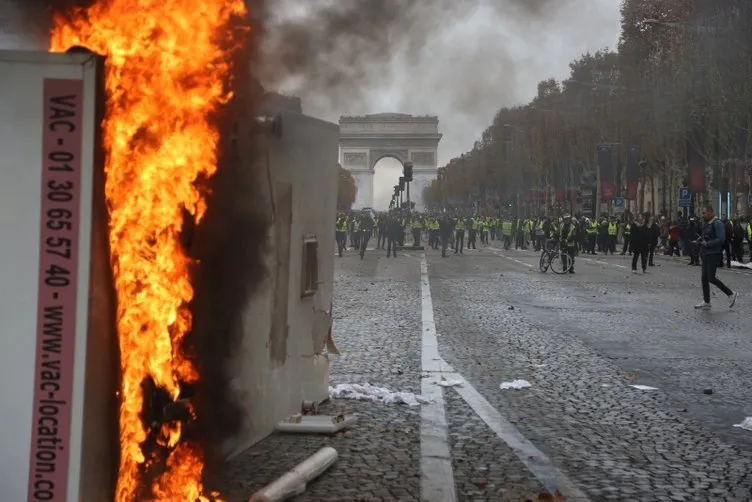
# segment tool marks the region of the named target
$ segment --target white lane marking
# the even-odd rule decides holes
[[[471,384],[440,357],[433,313],[432,301],[426,259],[424,254],[421,261],[422,317],[423,321],[422,366],[424,374],[428,372],[429,376],[422,381],[422,392],[426,398],[435,399],[435,395],[441,396],[441,416],[444,418],[443,389],[434,383],[442,379],[460,381],[463,385],[452,387],[497,436],[509,446],[520,460],[551,494],[558,492],[567,499],[585,502],[590,499],[574,483],[555,467],[550,459],[533,445],[525,436],[485,399]],[[431,429],[426,428],[424,433],[425,416],[423,412],[430,405],[422,405],[421,439],[421,468],[423,480],[422,488],[423,500],[428,500],[427,484],[434,480],[425,478],[427,447],[424,451],[424,441],[431,442],[438,436],[449,453],[446,441],[446,422],[443,420],[443,428],[433,435]],[[454,485],[450,459],[448,468],[452,486]],[[443,501],[455,499],[434,498],[429,500]]]
[[[531,268],[533,268],[535,265],[521,261],[503,254],[500,249],[492,247],[488,247],[487,249],[491,250],[494,254],[501,257],[509,260],[521,265]]]
[[[420,430],[421,452],[421,499],[427,502],[456,502],[456,494],[452,461],[448,441],[448,429],[445,412],[443,389],[438,383],[441,379],[442,362],[439,356],[432,301],[428,276],[427,260],[424,253],[421,260],[422,344],[421,352],[422,370],[429,375],[421,380],[421,395],[430,402],[421,406],[421,426]]]
[[[627,267],[625,266],[614,263],[604,261],[590,258],[587,258],[581,257],[580,260],[591,263],[595,263],[597,264],[616,267],[618,268],[627,269]]]

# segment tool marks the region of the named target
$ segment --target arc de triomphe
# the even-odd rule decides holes
[[[394,158],[403,163],[409,160],[413,162],[413,182],[410,187],[411,201],[415,202],[416,209],[423,209],[422,198],[423,189],[437,176],[437,149],[442,136],[438,131],[438,116],[418,116],[394,113],[386,113],[361,116],[342,116],[339,121],[340,129],[340,164],[352,174],[358,190],[353,208],[374,207],[374,193],[373,178],[377,162],[386,157]],[[389,201],[378,201],[385,205]],[[398,184],[396,178],[393,184]]]

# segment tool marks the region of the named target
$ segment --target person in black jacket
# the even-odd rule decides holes
[[[401,220],[395,212],[390,212],[387,225],[387,257],[392,256],[396,258],[396,249],[398,242],[402,236],[403,228]]]
[[[647,213],[643,216],[638,214],[631,227],[630,244],[633,253],[632,262],[632,272],[637,274],[637,264],[639,258],[643,273],[647,273],[648,253],[650,246],[651,239],[650,235],[650,231],[645,221],[650,217]]]
[[[449,245],[449,241],[454,227],[453,220],[449,215],[450,214],[445,214],[441,219],[439,223],[439,230],[441,245],[442,257],[446,257],[446,252]]]
[[[698,243],[701,249],[702,269],[701,281],[703,296],[703,302],[695,306],[696,309],[710,310],[710,284],[714,284],[729,298],[729,308],[733,307],[738,295],[732,291],[721,281],[716,276],[716,271],[722,256],[722,250],[726,241],[725,229],[723,223],[715,217],[712,206],[708,205],[702,208],[702,217],[705,222],[702,232],[702,236]]]
[[[375,223],[370,213],[366,212],[361,216],[360,224],[359,228],[361,233],[360,238],[360,258],[363,259],[369,241],[372,236],[373,231]]]

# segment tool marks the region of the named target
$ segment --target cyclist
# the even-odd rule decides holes
[[[562,263],[565,271],[569,266],[569,273],[574,275],[574,266],[576,247],[577,226],[569,214],[565,214],[563,218],[563,222],[560,228],[558,237],[560,249],[566,253],[566,254],[562,255]],[[571,258],[572,264],[567,263],[568,259],[567,255]]]

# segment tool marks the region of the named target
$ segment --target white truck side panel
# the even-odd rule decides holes
[[[31,500],[78,501],[79,496],[88,306],[90,243],[96,95],[96,66],[89,54],[52,54],[41,52],[0,51],[0,213],[0,319],[2,323],[2,349],[0,353],[0,401],[2,405],[2,427],[0,431],[0,500],[15,501]]]

